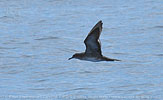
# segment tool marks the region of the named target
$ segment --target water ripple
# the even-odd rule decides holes
[[[51,40],[60,39],[57,37],[49,36],[51,37],[46,37],[35,39],[36,40],[42,41],[43,40]]]
[[[83,90],[93,90],[95,88],[75,88],[73,89],[65,90],[64,92],[72,91]]]
[[[8,47],[0,47],[0,49],[16,49],[17,47],[10,48]]]
[[[155,26],[155,28],[163,28],[163,26]]]

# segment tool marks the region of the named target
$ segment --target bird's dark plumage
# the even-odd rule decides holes
[[[89,33],[85,40],[84,39],[85,46],[86,44],[86,48],[85,52],[81,53],[77,53],[75,54],[70,58],[69,59],[69,60],[73,58],[79,59],[82,60],[97,61],[120,61],[120,60],[108,58],[102,55],[101,46],[101,44],[99,38],[102,31],[102,24],[103,24],[101,20],[92,28],[92,29]]]
[[[103,25],[102,21],[99,21],[92,29],[89,33],[85,40],[84,41],[84,42],[86,46],[86,48],[85,53],[88,54],[90,53],[95,54],[100,56],[101,54],[102,56],[101,48],[101,44],[99,38],[102,31],[102,23]]]

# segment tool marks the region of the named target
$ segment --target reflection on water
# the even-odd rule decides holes
[[[161,100],[163,88],[162,72],[163,58],[163,36],[162,32],[163,26],[162,19],[163,21],[162,0],[147,0],[127,1],[119,0],[115,1],[111,0],[96,1],[89,0],[85,1],[85,0],[79,2],[70,0],[69,1],[61,0],[35,0],[31,2],[24,0],[10,1],[12,0],[1,0],[0,5],[0,51],[0,98],[13,99],[11,96],[32,96],[37,99],[48,99],[71,100],[69,99],[78,100],[109,100],[117,100],[119,95],[119,99],[126,100],[137,99],[131,96],[143,97],[141,100]],[[103,20],[103,31],[101,35],[102,50],[104,55],[113,58],[121,59],[121,62],[94,62],[75,60],[68,61],[68,58],[72,56],[75,52],[80,52],[86,50],[83,42],[88,33],[95,23],[96,23],[100,20]],[[61,98],[57,98],[58,95]]]

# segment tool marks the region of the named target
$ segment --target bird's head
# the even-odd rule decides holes
[[[75,58],[79,59],[81,54],[77,53],[75,53],[72,57],[67,60],[70,60],[72,59]]]

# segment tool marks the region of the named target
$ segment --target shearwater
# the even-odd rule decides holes
[[[102,55],[101,46],[99,38],[102,31],[102,24],[103,24],[101,20],[92,28],[92,29],[89,33],[88,35],[84,41],[85,45],[86,45],[86,49],[85,52],[81,53],[76,53],[70,58],[69,59],[69,60],[73,58],[80,59],[80,60],[95,61],[95,62],[98,61],[121,61],[117,59],[112,59],[104,56]]]

